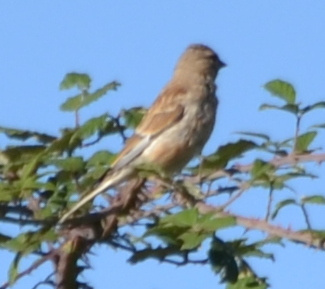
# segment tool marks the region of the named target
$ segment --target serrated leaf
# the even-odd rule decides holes
[[[251,141],[243,140],[242,139],[234,143],[229,143],[225,145],[219,147],[219,148],[215,153],[204,158],[204,159],[200,167],[201,170],[210,169],[216,170],[217,169],[226,167],[229,161],[231,160],[239,157],[244,153],[252,149],[257,147],[257,144]]]
[[[135,167],[136,173],[137,171],[138,176],[145,178],[155,176],[162,177],[166,176],[165,172],[158,164],[154,163],[143,163],[145,164],[140,164]]]
[[[274,256],[274,254],[270,253],[266,253],[260,249],[256,249],[249,251],[243,255],[246,257],[256,257],[260,258],[269,259],[273,261],[275,261]]]
[[[165,243],[169,245],[181,246],[182,242],[178,239],[179,236],[187,231],[189,231],[189,227],[187,226],[176,226],[163,224],[159,224],[154,227],[147,230],[143,236],[145,237],[150,236],[155,236],[162,240]]]
[[[60,85],[60,89],[63,90],[72,89],[70,88],[76,87],[81,90],[88,89],[89,89],[91,81],[91,79],[88,74],[76,73],[72,72],[74,73],[70,73],[66,74]]]
[[[6,242],[12,239],[13,238],[7,235],[5,235],[0,233],[0,247],[0,249],[2,245],[1,244],[2,243]]]
[[[252,168],[251,169],[251,174],[254,179],[258,179],[266,175],[270,176],[274,174],[275,170],[275,167],[271,164],[260,159],[256,159],[253,164]]]
[[[268,287],[268,285],[260,280],[258,280],[252,276],[247,276],[249,277],[244,277],[239,279],[236,283],[230,284],[232,283],[228,284],[227,285],[226,289],[267,289]]]
[[[41,152],[36,156],[28,163],[25,165],[24,166],[21,172],[21,178],[24,179],[25,179],[31,176],[36,173],[37,170],[41,164],[44,157],[44,152]]]
[[[85,140],[84,139],[88,138],[97,132],[99,135],[101,131],[103,131],[107,126],[107,122],[109,122],[108,117],[109,117],[107,113],[101,116],[92,118],[87,121],[77,129],[73,137],[72,136],[72,140],[73,142],[74,138],[81,139]]]
[[[110,165],[116,157],[116,154],[114,154],[108,151],[104,150],[97,152],[90,157],[87,162],[87,167],[95,166]]]
[[[46,163],[52,165],[53,165],[64,171],[75,173],[73,172],[79,172],[83,170],[85,166],[85,164],[82,157],[68,157],[70,158],[60,159],[56,159],[50,160]]]
[[[294,104],[295,102],[296,97],[296,93],[294,88],[290,83],[283,81],[279,79],[276,79],[265,84],[265,89],[271,93],[271,94],[280,98],[284,100],[289,104]]]
[[[297,205],[297,203],[295,199],[287,199],[282,201],[278,203],[277,203],[274,211],[271,216],[272,219],[276,219],[275,218],[278,214],[281,209],[289,205]]]
[[[310,204],[325,204],[325,197],[321,195],[314,195],[312,196],[304,197],[301,199],[301,203],[305,204],[309,203]]]
[[[151,248],[136,251],[133,254],[128,260],[131,264],[136,264],[136,263],[144,261],[150,258],[151,258],[155,259],[159,261],[163,261],[166,257],[170,256],[181,255],[183,254],[177,246],[170,246],[166,247],[159,247],[155,249],[149,249]]]
[[[167,216],[161,219],[160,222],[161,224],[166,225],[166,224],[181,227],[190,227],[196,224],[199,214],[197,210],[198,209],[186,209],[188,210],[183,210],[182,212],[172,215]]]
[[[183,242],[183,243],[181,247],[181,250],[191,250],[196,248],[199,247],[204,240],[211,236],[210,234],[206,234],[188,231],[182,234],[177,238]]]
[[[116,90],[119,85],[120,87],[119,83],[114,81],[114,82],[109,83],[92,93],[85,91],[73,97],[68,98],[59,108],[63,111],[76,111],[88,105],[97,100],[103,96],[110,90]]]
[[[19,252],[23,254],[21,255],[26,255],[31,253],[39,249],[41,245],[42,242],[49,241],[55,241],[57,238],[57,236],[53,229],[43,228],[38,231],[29,231],[25,233],[23,233],[12,239],[4,243],[3,246],[7,249],[14,252]]]
[[[186,181],[182,181],[181,187],[183,187],[186,191],[189,194],[197,199],[202,199],[203,197],[201,191],[199,187],[193,183],[185,180]]]
[[[137,127],[146,113],[147,111],[148,110],[142,107],[136,107],[128,110],[123,110],[121,113],[121,115],[124,119],[126,126],[130,128],[134,128]]]
[[[75,133],[77,129],[64,129],[62,132],[62,137],[58,138],[47,148],[47,152],[57,152],[61,153],[65,151],[71,151],[77,147],[81,145],[81,139],[79,139],[75,137]]]
[[[253,243],[255,244],[257,248],[261,247],[265,245],[272,244],[276,244],[281,246],[285,246],[284,245],[282,241],[282,238],[274,236],[272,237],[267,237],[266,239]]]
[[[314,139],[316,137],[317,133],[316,131],[312,131],[303,134],[299,136],[298,137],[296,140],[295,147],[295,151],[299,153],[305,152],[307,151],[309,146]]]
[[[283,106],[280,106],[268,104],[263,104],[258,108],[261,110],[271,109],[275,109],[283,111],[286,111],[291,113],[295,115],[297,115],[299,113],[299,109],[298,105],[294,104],[287,104]]]
[[[89,170],[85,176],[85,180],[83,182],[84,185],[88,187],[90,185],[94,185],[94,180],[97,181],[106,173],[108,172],[108,168],[106,167],[101,166],[98,166],[94,167],[90,170]]]
[[[27,233],[20,234],[18,237],[12,239],[4,244],[5,248],[11,251],[18,252],[22,252],[20,253],[26,254],[30,253],[38,248],[40,244],[40,242],[37,242],[35,245],[35,242],[31,243],[29,243],[29,239],[31,238],[33,233],[29,232]]]
[[[53,141],[57,138],[55,137],[47,134],[41,133],[34,131],[25,130],[10,128],[0,126],[0,133],[3,133],[10,138],[15,139],[22,140],[24,141],[29,139],[32,138],[36,139],[39,142],[45,144]]]
[[[19,195],[19,191],[11,184],[4,183],[0,183],[0,202],[9,202],[15,200]]]
[[[233,283],[237,281],[239,273],[239,269],[235,257],[231,253],[227,251],[226,245],[220,240],[214,238],[211,244],[210,249],[208,253],[208,258],[212,269],[215,273],[220,274],[221,282],[228,282]]]
[[[1,155],[2,155],[7,158],[10,162],[14,162],[18,161],[21,163],[28,161],[32,158],[36,156],[40,153],[44,151],[46,147],[42,145],[26,145],[24,146],[15,146],[7,147],[4,151],[0,151]]]
[[[266,140],[264,141],[269,141],[270,139],[270,137],[268,135],[260,133],[246,132],[237,132],[237,134],[239,134],[248,136],[260,138]]]

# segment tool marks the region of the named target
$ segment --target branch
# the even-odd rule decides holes
[[[16,280],[16,281],[24,276],[29,274],[36,269],[41,265],[50,259],[54,257],[57,252],[57,250],[53,250],[48,254],[37,260],[28,268],[17,275]],[[8,282],[5,282],[0,288],[1,289],[5,289],[12,285]]]
[[[245,217],[226,212],[221,211],[219,207],[215,207],[198,201],[195,207],[203,214],[215,212],[218,217],[223,216],[231,216],[236,218],[237,224],[249,229],[259,230],[268,233],[269,235],[287,239],[291,241],[296,243],[300,243],[318,249],[325,250],[325,239],[319,236],[312,232],[306,231],[294,231],[287,229],[271,224],[264,220],[257,219]]]
[[[325,161],[325,152],[320,154],[303,154],[299,155],[295,154],[291,154],[283,157],[276,157],[269,161],[274,167],[279,168],[285,165],[293,165],[298,163],[309,162],[315,162],[320,164]],[[229,177],[237,173],[247,173],[251,171],[253,163],[244,165],[237,164],[228,169],[219,170],[213,173],[206,178],[206,180],[213,180],[218,179],[224,177]],[[202,177],[198,176],[190,176],[185,179],[198,185],[202,181]]]

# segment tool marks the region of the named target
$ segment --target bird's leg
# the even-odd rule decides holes
[[[205,158],[204,157],[201,153],[198,157],[199,159],[198,177],[198,180],[200,181],[198,181],[200,189],[202,189],[203,181],[202,171],[203,167],[203,163]]]

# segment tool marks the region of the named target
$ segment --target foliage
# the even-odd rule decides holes
[[[44,133],[0,126],[0,132],[8,138],[8,145],[0,150],[0,222],[21,227],[19,235],[8,235],[0,232],[0,248],[14,253],[13,261],[8,267],[8,282],[0,288],[5,288],[48,261],[54,263],[57,282],[61,282],[60,288],[91,288],[86,284],[78,281],[78,276],[87,266],[80,265],[83,256],[89,254],[93,245],[106,243],[117,249],[130,251],[129,263],[135,264],[151,258],[176,265],[199,264],[209,265],[212,270],[229,289],[260,289],[269,287],[266,276],[258,276],[248,261],[252,256],[274,260],[274,256],[263,248],[268,244],[280,244],[283,239],[324,249],[324,231],[314,229],[309,219],[307,210],[310,205],[325,205],[324,194],[314,194],[300,198],[286,198],[273,203],[273,192],[289,188],[290,180],[301,178],[316,178],[313,174],[308,173],[302,164],[307,161],[322,163],[325,158],[324,153],[315,152],[312,145],[325,124],[316,124],[305,131],[301,131],[301,118],[317,109],[325,109],[325,101],[305,106],[297,102],[295,88],[290,84],[281,80],[270,81],[265,86],[266,90],[283,101],[284,105],[262,104],[260,110],[276,109],[294,116],[295,130],[292,137],[277,142],[265,134],[254,132],[239,132],[240,137],[237,141],[220,146],[213,154],[204,157],[201,163],[184,170],[183,177],[176,182],[164,179],[159,182],[159,173],[153,172],[157,181],[137,184],[128,184],[108,194],[109,207],[115,207],[114,213],[109,214],[101,207],[89,203],[66,225],[69,229],[55,226],[59,216],[75,203],[75,199],[95,185],[107,170],[116,155],[108,150],[96,151],[96,145],[106,137],[116,134],[125,140],[125,131],[136,127],[147,110],[143,108],[133,108],[123,111],[117,116],[113,116],[108,112],[80,123],[79,112],[120,86],[117,82],[110,82],[90,93],[91,79],[87,74],[69,73],[61,83],[61,89],[78,89],[80,93],[69,98],[61,106],[61,110],[75,113],[75,122],[72,127],[62,128],[57,136]],[[264,219],[253,219],[238,215],[228,210],[244,194],[255,187],[268,192]],[[288,230],[271,222],[289,206],[295,206],[301,211],[307,226],[299,231]],[[235,230],[241,227],[245,229],[256,229],[266,233],[265,237],[253,242],[247,237],[221,239],[220,230]],[[19,269],[19,262],[28,255],[34,255],[38,258],[25,272]],[[142,226],[137,235],[124,233],[135,225]],[[118,196],[126,193],[132,200],[120,205]],[[94,146],[94,152],[88,159],[84,155],[84,149]],[[206,251],[206,257],[198,260],[192,257],[199,251]],[[247,156],[254,160],[249,165],[238,164]],[[223,204],[218,198],[228,193],[229,197]],[[49,276],[46,280],[47,284],[56,284]],[[14,145],[10,145],[11,139],[16,141]],[[97,211],[89,216],[89,211]],[[151,175],[147,170],[145,176]]]

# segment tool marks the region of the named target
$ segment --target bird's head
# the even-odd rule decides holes
[[[222,62],[217,54],[214,50],[207,46],[202,44],[191,44],[185,51],[181,56],[176,66],[175,71],[175,75],[183,75],[187,77],[190,75],[200,75],[208,77],[212,80],[214,80],[218,73],[221,68],[227,65],[223,62]]]

